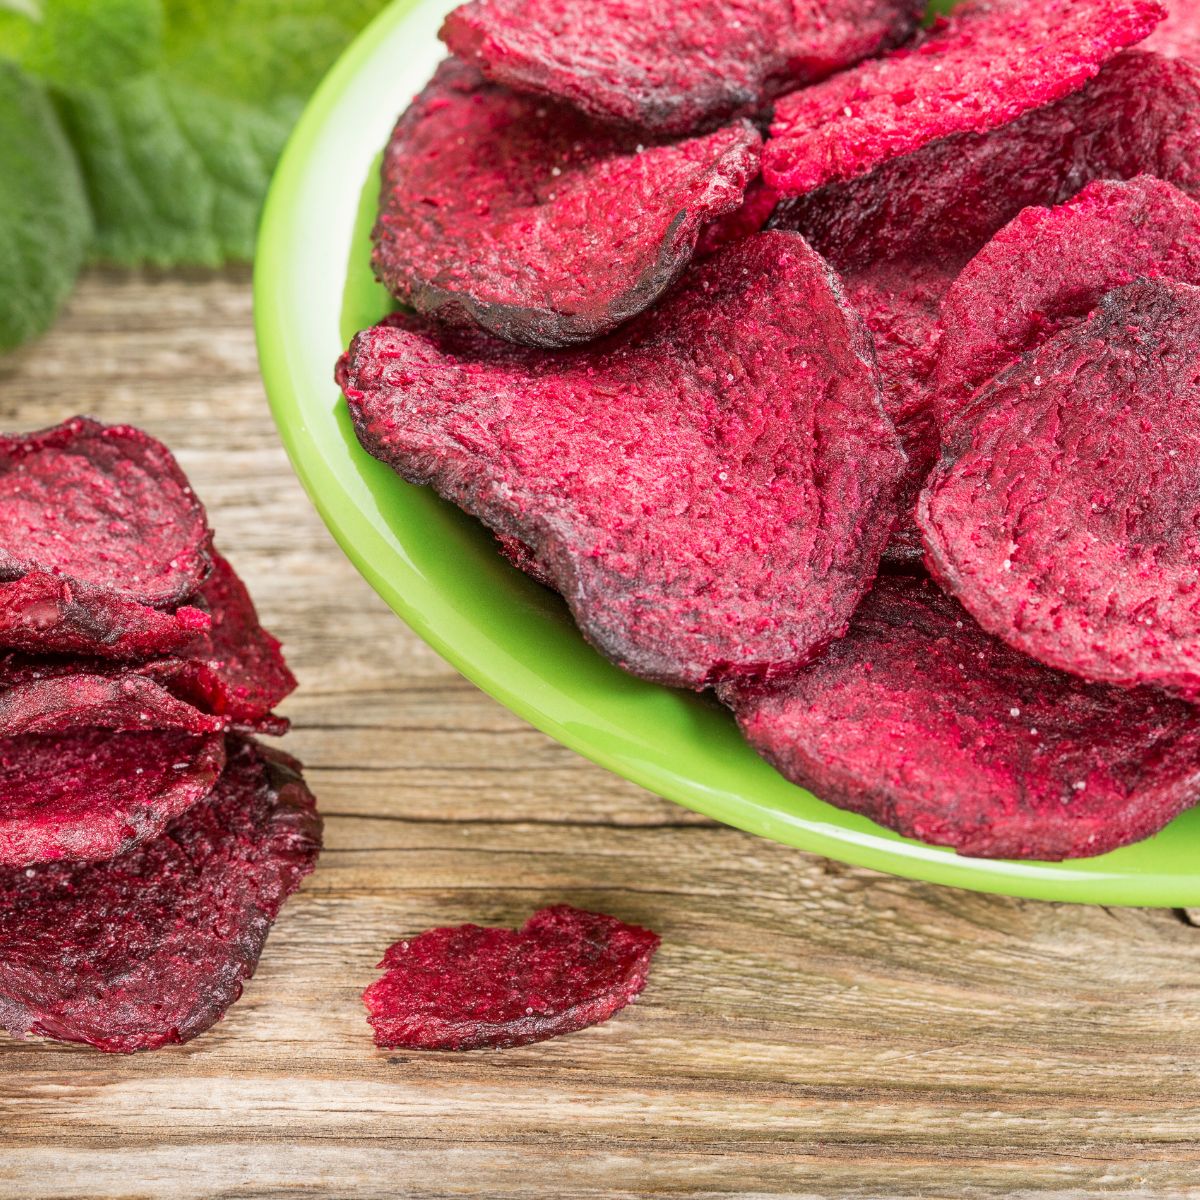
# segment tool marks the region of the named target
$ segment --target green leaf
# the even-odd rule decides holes
[[[85,255],[91,232],[91,220],[77,164],[53,107],[42,86],[12,63],[0,61],[0,320],[0,351],[10,349],[47,328],[71,289]]]
[[[37,27],[34,20],[37,10],[11,0],[0,0],[0,59],[7,59],[20,63],[28,53],[28,49],[37,32]]]
[[[62,114],[81,158],[96,223],[93,257],[118,264],[197,265],[216,267],[229,260],[247,260],[252,256],[258,213],[276,159],[299,105],[260,110],[230,98],[205,93],[190,84],[154,73],[90,95],[63,97]]]
[[[259,211],[275,162],[306,98],[347,42],[387,0],[165,0],[161,54],[152,72],[114,79],[108,86],[61,94],[62,113],[79,154],[97,224],[96,257],[121,264],[212,264],[251,258]]]
[[[46,327],[69,289],[90,242],[91,257],[124,265],[217,265],[252,257],[258,216],[275,162],[307,96],[346,44],[388,0],[0,0],[0,348],[7,348]]]
[[[39,18],[19,58],[26,69],[60,89],[70,92],[91,87],[106,87],[111,83],[151,69],[161,59],[165,17],[160,0],[43,0]]]

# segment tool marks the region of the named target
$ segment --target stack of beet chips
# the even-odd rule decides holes
[[[295,762],[252,737],[287,731],[273,709],[296,685],[274,638],[262,628],[242,581],[215,549],[203,506],[166,447],[139,430],[78,418],[36,434],[0,437],[0,1024],[11,1032],[88,1043],[109,1051],[135,1051],[188,1040],[220,1018],[251,975],[278,908],[316,863],[322,825]]]
[[[650,0],[471,0],[449,15],[440,34],[452,53],[398,123],[385,158],[373,264],[403,309],[355,338],[336,371],[362,445],[412,484],[427,485],[485,523],[514,564],[562,594],[585,637],[625,670],[666,685],[717,691],[755,748],[791,780],[907,835],[979,856],[1057,859],[1098,854],[1151,835],[1200,797],[1200,439],[1200,23],[1195,0],[967,0],[926,25],[908,0],[720,0],[668,7]]]

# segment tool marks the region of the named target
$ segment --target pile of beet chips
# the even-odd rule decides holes
[[[626,670],[661,684],[717,692],[758,751],[790,779],[902,833],[977,856],[1053,859],[1095,855],[1151,835],[1200,797],[1200,66],[1200,4],[1151,0],[968,0],[927,23],[913,0],[716,0],[681,6],[647,0],[471,0],[449,15],[440,34],[452,53],[399,120],[385,155],[373,264],[402,309],[355,338],[336,369],[361,445],[411,483],[429,486],[485,523],[514,564],[561,594],[588,641]]]
[[[124,1052],[186,1041],[220,1018],[254,968],[277,910],[315,864],[321,822],[294,760],[258,744],[253,733],[282,734],[288,723],[272,710],[296,685],[275,639],[262,628],[242,581],[214,548],[204,509],[167,448],[139,430],[78,419],[32,435],[0,437],[0,1024],[16,1035],[32,1033]]]

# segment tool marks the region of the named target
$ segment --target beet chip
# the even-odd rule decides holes
[[[1157,0],[1043,0],[1038,5],[1019,0],[968,0],[947,20],[940,21],[917,44],[785,97],[777,105],[763,161],[765,181],[784,195],[802,194],[831,181],[854,179],[885,163],[953,134],[987,132],[1080,89],[1116,52],[1145,38],[1166,13]]]
[[[222,732],[228,723],[224,718],[200,712],[195,706],[178,699],[153,680],[134,673],[104,674],[70,673],[30,678],[31,671],[14,669],[11,660],[5,660],[3,670],[10,685],[0,692],[0,738],[29,734],[57,733],[88,727],[120,731],[155,729],[174,729],[196,734]]]
[[[381,210],[374,232],[376,274],[400,301],[454,324],[474,323],[510,340],[552,348],[599,336],[648,306],[675,281],[692,256],[700,232],[711,219],[736,210],[758,166],[760,135],[745,121],[684,142],[643,145],[644,136],[600,126],[568,108],[521,96],[483,82],[475,70],[452,60],[442,64],[434,78],[399,121],[384,159]]]
[[[882,577],[856,614],[849,633],[808,669],[773,689],[726,693],[748,740],[779,772],[832,804],[857,812],[903,834],[979,857],[1055,860],[1095,855],[1150,836],[1200,797],[1200,715],[1190,706],[1148,689],[1128,690],[1088,683],[1042,665],[985,633],[962,608],[923,578]]]
[[[197,597],[204,603],[213,622],[209,646],[204,657],[158,661],[140,669],[156,679],[176,695],[208,713],[223,717],[236,729],[283,734],[288,728],[287,720],[273,715],[271,710],[296,688],[296,681],[283,658],[279,641],[261,626],[249,592],[229,563],[216,550],[212,551],[213,571]]]
[[[541,1041],[603,1022],[634,1000],[645,985],[651,959],[661,941],[656,934],[608,916],[557,905],[534,913],[519,931],[470,925],[431,930],[391,946],[379,966],[386,974],[363,994],[378,1047],[432,1050],[464,1050],[513,1047]]]
[[[1200,700],[1200,549],[1195,532],[1200,514],[1200,288],[1162,281],[1142,281],[1108,294],[1090,317],[1051,338],[975,395],[921,496],[918,512],[931,570],[988,631],[1046,663],[1093,680],[1125,685],[1151,684]]]
[[[1083,89],[989,133],[956,135],[932,142],[917,151],[882,163],[871,174],[845,183],[831,184],[781,205],[772,223],[799,231],[840,270],[866,271],[877,261],[957,259],[962,265],[1026,206],[1061,204],[1095,178],[1129,179],[1142,173],[1156,176],[1200,198],[1200,71],[1193,64],[1135,50],[1118,55]]]
[[[27,735],[0,739],[0,868],[60,860],[93,861],[108,859],[160,833],[165,825],[211,792],[224,764],[224,741],[220,735],[199,736],[177,730],[116,733],[108,729],[84,728],[61,734]]]
[[[1052,209],[1029,207],[997,234],[965,268],[944,299],[935,390],[940,418],[944,424],[968,401],[973,391],[1071,320],[1085,316],[1107,291],[1143,276],[1167,278],[1193,284],[1200,283],[1200,205],[1174,187],[1148,176],[1128,182],[1096,181],[1068,203]]]
[[[1144,47],[1167,57],[1184,57],[1200,63],[1200,0],[1164,0],[1169,16],[1154,30]]]
[[[167,613],[98,588],[88,588],[40,571],[31,571],[15,581],[0,584],[0,646],[37,653],[68,653],[131,660],[199,651],[206,643],[211,622],[207,614],[187,604]]]
[[[0,870],[0,1024],[17,1036],[33,1034],[124,1053],[185,1042],[212,1026],[241,993],[243,981],[251,976],[278,909],[316,864],[322,823],[292,759],[250,743],[230,742],[230,759],[214,792],[171,825],[165,834],[111,861],[86,865],[54,864],[37,868]]]
[[[82,417],[30,435],[0,437],[0,580],[14,580],[32,571],[41,571],[125,599],[153,606],[171,606],[190,598],[209,572],[209,532],[203,507],[167,448],[144,433],[127,426],[105,426]]]
[[[531,548],[538,569],[564,595],[586,637],[621,666],[651,680],[699,689],[723,677],[788,668],[807,660],[842,630],[873,576],[894,516],[894,491],[903,461],[884,413],[868,334],[846,306],[831,271],[796,234],[765,233],[732,244],[696,269],[682,288],[635,324],[591,347],[547,355],[473,335],[454,335],[399,316],[357,336],[338,370],[361,443],[410,482],[430,485],[498,532]]]
[[[780,91],[821,78],[903,40],[912,33],[925,5],[914,0],[715,0],[700,3],[661,4],[655,0],[626,0],[618,6],[583,0],[473,0],[449,13],[439,36],[466,62],[477,65],[489,78],[513,88],[567,101],[594,116],[664,133],[684,134],[733,116],[756,114]]]

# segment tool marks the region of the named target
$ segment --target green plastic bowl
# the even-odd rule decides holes
[[[1123,905],[1200,906],[1200,809],[1184,815],[1154,839],[1100,857],[1059,864],[977,860],[901,837],[861,817],[836,809],[780,777],[745,745],[728,715],[710,700],[641,682],[612,667],[583,641],[559,600],[505,563],[485,529],[424,489],[410,487],[359,449],[331,378],[334,361],[352,334],[384,315],[390,304],[369,269],[369,232],[376,196],[377,159],[395,119],[444,54],[435,34],[448,3],[400,0],[381,14],[336,64],[308,106],[280,162],[264,212],[255,270],[256,325],[262,370],[273,413],[293,465],[322,517],[350,559],[398,615],[467,677],[526,720],[589,759],[673,801],[753,833],[850,863],[947,885],[1041,899]]]

